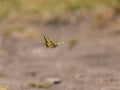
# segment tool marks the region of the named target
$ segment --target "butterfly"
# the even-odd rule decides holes
[[[48,48],[55,48],[59,45],[65,43],[63,42],[55,43],[49,39],[49,38],[44,35],[43,35],[45,43],[45,46]]]

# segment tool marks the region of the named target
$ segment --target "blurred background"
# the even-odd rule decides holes
[[[120,60],[119,62],[120,56],[120,0],[0,0],[0,90],[47,90],[108,90],[120,90]],[[44,44],[44,40],[42,35],[45,35],[51,40],[55,43],[59,42],[64,41],[65,43],[55,48],[47,48]],[[8,86],[7,88],[3,86]]]

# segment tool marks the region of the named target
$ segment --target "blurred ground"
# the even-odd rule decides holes
[[[1,33],[0,40],[0,84],[8,86],[13,90],[47,90],[43,87],[28,87],[27,85],[30,83],[39,83],[51,78],[57,78],[61,79],[61,84],[56,84],[46,89],[53,90],[120,90],[120,65],[119,67],[120,49],[119,47],[120,43],[120,12],[118,7],[105,7],[103,8],[95,8],[88,10],[75,11],[71,13],[58,14],[44,22],[39,21],[39,19],[33,19],[28,20],[19,18],[10,18],[6,20],[1,20],[0,25],[0,35]],[[50,49],[46,48],[43,44],[43,38],[40,34],[45,34],[51,39],[56,42],[63,41],[66,43],[54,49]]]

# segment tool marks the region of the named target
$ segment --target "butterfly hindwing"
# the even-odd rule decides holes
[[[57,43],[57,45],[65,44],[63,43],[65,42],[61,42]]]

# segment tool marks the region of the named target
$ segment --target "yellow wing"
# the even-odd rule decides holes
[[[53,43],[50,39],[43,35],[46,47],[49,48],[54,48],[58,46],[57,44]]]

